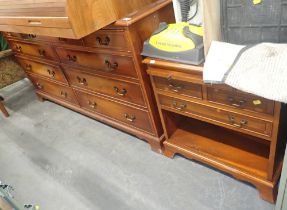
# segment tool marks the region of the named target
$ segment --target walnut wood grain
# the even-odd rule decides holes
[[[39,58],[55,60],[58,60],[58,56],[57,55],[52,47],[46,44],[40,44],[32,43],[22,42],[11,40],[9,40],[10,46],[13,50],[15,52],[18,54],[34,56]]]
[[[220,109],[207,106],[205,106],[199,103],[195,103],[173,97],[166,96],[162,95],[159,95],[159,101],[161,105],[162,109],[170,110],[198,119],[214,124],[229,128],[233,130],[263,138],[267,140],[271,140],[272,130],[273,125],[272,122],[265,121],[261,119],[256,118],[249,116],[243,115],[225,110]]]
[[[132,20],[128,25],[120,25],[116,23],[110,25],[81,39],[69,39],[75,38],[73,29],[55,28],[41,28],[42,33],[38,33],[39,27],[19,26],[6,26],[14,29],[4,35],[12,43],[22,43],[25,47],[21,54],[16,48],[12,49],[25,67],[28,63],[27,75],[34,83],[39,100],[47,99],[100,121],[108,124],[138,137],[148,142],[152,150],[162,154],[162,145],[164,138],[163,131],[152,90],[150,81],[142,61],[141,53],[143,42],[157,29],[160,22],[174,22],[173,8],[171,0],[147,1],[125,1],[120,2],[129,9],[135,6],[140,8],[130,16]],[[34,49],[46,46],[54,51],[56,57],[52,58],[38,55]],[[88,30],[88,21],[85,17],[91,13],[82,14],[80,9],[75,7],[74,17],[85,21],[84,27]],[[58,77],[52,78],[54,72],[45,71],[47,67],[55,69],[55,76],[59,71],[63,73],[67,82]],[[103,10],[98,13],[94,4],[92,8],[94,16],[107,15],[113,16]],[[94,110],[96,99],[102,108],[103,113]],[[109,1],[100,1],[107,6]],[[77,3],[84,4],[85,1],[77,1]],[[45,0],[40,0],[39,4],[44,3]],[[151,2],[158,2],[155,4],[149,4]],[[68,30],[70,35],[65,34]],[[144,6],[148,1],[148,6]],[[117,113],[120,109],[121,114]],[[88,3],[95,2],[92,0]]]
[[[69,64],[76,65],[80,67],[87,67],[92,68],[99,71],[107,72],[113,74],[117,74],[129,77],[136,78],[137,74],[135,70],[132,57],[120,55],[117,55],[105,52],[104,53],[83,51],[75,50],[72,49],[56,48],[57,53],[60,59],[64,63]]]
[[[260,194],[261,198],[273,203],[276,201],[276,192],[282,164],[287,135],[286,127],[287,121],[286,105],[236,90],[224,85],[204,85],[202,77],[202,67],[182,64],[149,58],[143,61],[148,67],[148,72],[150,75],[157,102],[166,140],[164,143],[164,154],[168,157],[172,157],[176,154],[181,154],[188,158],[197,160],[230,174],[240,180],[249,182],[257,188]],[[182,91],[187,84],[191,84],[202,87],[202,98],[192,97]],[[170,77],[177,81],[172,85],[176,87],[176,91],[172,91],[162,84]],[[189,94],[194,97],[194,91]]]
[[[111,101],[105,98],[98,96],[95,94],[89,94],[82,91],[76,90],[77,97],[81,107],[84,109],[104,115],[122,122],[131,126],[134,127],[141,129],[150,133],[152,133],[152,130],[150,122],[149,124],[149,119],[147,111],[129,106],[119,103]]]
[[[83,39],[85,46],[90,47],[100,48],[107,49],[114,49],[124,51],[130,51],[130,47],[127,38],[126,33],[122,30],[100,30],[88,36]]]
[[[143,95],[141,90],[141,86],[135,83],[132,83],[128,81],[118,80],[113,79],[106,77],[85,73],[72,68],[68,69],[65,69],[66,74],[68,80],[72,87],[80,88],[89,90],[97,92],[121,100],[146,107]]]
[[[79,39],[112,23],[130,13],[135,11],[157,0],[139,0],[135,1],[131,0],[107,0],[103,1],[93,0],[62,0],[58,1],[54,0],[37,0],[39,1],[24,0],[20,1],[16,0],[6,1],[8,0],[0,0],[0,30],[4,31],[20,33],[32,33],[38,35],[43,35],[56,37],[73,38]]]
[[[75,96],[73,91],[70,87],[54,83],[40,78],[32,74],[29,74],[29,78],[32,80],[33,84],[37,90],[51,95],[55,97],[59,98],[62,100],[67,101],[71,103],[76,104],[78,103]]]
[[[18,60],[22,67],[27,73],[31,73],[43,76],[49,79],[51,79],[65,84],[68,85],[68,83],[65,76],[62,71],[59,65],[56,65],[52,63],[50,63],[46,61],[38,61],[40,60],[35,61],[35,60],[18,56],[17,55]]]

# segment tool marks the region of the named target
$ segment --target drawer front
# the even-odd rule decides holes
[[[88,74],[71,68],[65,70],[68,80],[73,87],[77,87],[86,89],[107,95],[128,102],[140,105],[145,106],[145,104],[140,85],[133,83],[122,81],[112,79],[104,77],[98,75],[94,75]]]
[[[67,81],[62,71],[59,66],[42,62],[34,61],[17,57],[18,60],[22,67],[29,73],[29,72],[43,76],[60,82],[68,84],[67,83]]]
[[[84,42],[85,46],[90,47],[103,48],[110,49],[114,49],[118,50],[127,51],[129,50],[129,45],[124,32],[124,31],[101,30],[100,30],[84,38]]]
[[[152,132],[152,128],[147,111],[145,111],[127,106],[120,103],[114,102],[104,98],[89,94],[77,90],[76,93],[79,102],[81,107],[90,111],[102,114],[109,117],[117,120],[126,124],[139,128],[148,132]]]
[[[15,53],[24,54],[39,57],[45,59],[58,60],[58,58],[52,47],[42,44],[28,43],[11,41],[11,47]]]
[[[73,50],[69,50],[61,48],[57,48],[56,50],[62,62],[70,64],[77,65],[85,67],[93,68],[98,71],[102,72],[106,72],[114,74],[121,75],[134,78],[137,78],[137,74],[134,65],[133,60],[131,57],[123,56],[117,56],[108,54],[87,52]]]
[[[175,80],[170,77],[169,78],[155,77],[154,78],[155,86],[157,89],[166,91],[174,93],[185,96],[202,99],[202,86],[197,84],[194,84],[182,81]]]
[[[175,110],[191,116],[192,117],[196,117],[202,120],[206,120],[209,122],[213,122],[217,124],[221,124],[239,131],[246,131],[257,134],[262,135],[266,137],[271,137],[272,133],[272,123],[255,118],[252,118],[247,116],[241,115],[215,108],[206,106],[200,104],[187,101],[165,96],[160,95],[159,97],[160,103],[164,109],[166,107],[169,109]]]
[[[264,113],[272,115],[274,114],[274,108],[275,104],[274,101],[268,100],[254,95],[241,92],[236,90],[232,90],[231,88],[224,88],[208,87],[207,90],[207,97],[209,101],[214,102],[225,105],[232,106],[236,108],[238,108],[257,112]]]
[[[7,37],[12,37],[24,40],[25,41],[42,41],[51,42],[59,44],[76,45],[83,46],[83,41],[80,39],[70,39],[57,37],[43,36],[34,34],[30,34],[16,33],[9,32],[5,33]]]
[[[67,86],[65,86],[53,83],[36,77],[35,76],[29,75],[32,80],[33,83],[37,90],[44,92],[52,96],[57,97],[61,99],[72,103],[77,104],[75,96],[73,90]]]
[[[7,32],[4,34],[9,37],[21,39],[27,41],[50,41],[54,39],[53,37],[44,36],[33,34],[27,34],[19,33]]]

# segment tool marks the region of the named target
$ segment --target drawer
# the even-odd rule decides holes
[[[67,101],[71,103],[77,104],[77,102],[73,91],[71,87],[61,85],[48,81],[41,79],[31,75],[28,76],[32,79],[32,81],[37,90],[44,92],[52,96],[57,97],[63,100]]]
[[[202,99],[202,86],[198,84],[194,84],[182,81],[172,79],[171,77],[166,78],[158,77],[153,77],[156,89],[163,90],[169,92],[175,93],[181,95],[195,98]]]
[[[50,41],[54,39],[56,38],[51,37],[38,35],[34,34],[25,34],[21,33],[5,32],[6,36],[13,38],[22,39],[26,41]]]
[[[145,111],[138,109],[119,103],[110,100],[97,96],[85,93],[81,91],[76,91],[76,94],[81,107],[90,111],[102,114],[111,118],[117,120],[121,122],[149,132],[152,132],[152,129],[147,111]]]
[[[107,77],[85,73],[72,68],[66,69],[65,67],[65,72],[67,76],[69,82],[73,87],[77,87],[86,89],[107,95],[124,101],[140,105],[145,107],[145,104],[143,96],[140,85],[133,83],[125,81],[112,79]]]
[[[19,54],[24,54],[39,57],[45,59],[58,60],[58,58],[51,46],[43,44],[27,43],[15,41],[10,41],[11,47],[13,50],[15,52]]]
[[[68,84],[67,83],[67,81],[62,71],[59,66],[44,62],[28,60],[29,59],[24,59],[17,56],[17,58],[22,67],[29,73],[29,72],[43,76],[60,82]]]
[[[209,101],[238,108],[245,110],[248,110],[267,114],[272,115],[274,114],[274,108],[275,104],[274,101],[269,100],[250,94],[235,90],[236,89],[228,88],[224,88],[208,87],[207,90],[207,98]]]
[[[159,98],[160,103],[163,109],[166,108],[176,111],[184,113],[186,115],[209,122],[216,124],[223,125],[238,131],[243,131],[250,134],[255,134],[260,135],[266,137],[272,137],[272,123],[260,119],[238,114],[223,110],[207,106],[197,103],[187,101],[173,98],[171,97],[160,95]]]
[[[123,56],[118,56],[109,54],[99,53],[87,52],[83,51],[71,50],[61,48],[57,48],[56,50],[62,62],[70,64],[77,65],[85,67],[89,67],[101,72],[106,72],[119,75],[135,78],[137,78],[137,74],[134,65],[133,60],[131,57]]]
[[[127,51],[129,50],[129,45],[125,35],[125,32],[123,31],[102,30],[100,30],[84,38],[84,42],[85,46],[90,47],[103,48],[110,49],[114,49],[118,50]]]
[[[72,39],[56,37],[44,36],[33,34],[14,33],[10,32],[7,32],[4,34],[9,37],[21,39],[25,41],[39,41],[52,42],[58,44],[76,45],[83,46],[83,41],[80,39]]]
[[[8,32],[2,32],[4,36],[9,37],[21,38],[21,34],[20,33]]]

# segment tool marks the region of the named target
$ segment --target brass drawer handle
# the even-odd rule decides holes
[[[125,114],[125,117],[127,121],[131,122],[135,122],[136,118],[134,115]]]
[[[108,46],[110,43],[110,39],[107,35],[104,39],[103,41],[101,37],[97,37],[96,39],[99,45],[106,46]]]
[[[32,69],[32,65],[30,64],[26,64],[25,66],[26,70],[31,71]]]
[[[228,100],[232,106],[239,107],[241,107],[245,105],[247,101],[243,99],[239,100],[241,101],[236,101],[234,97],[228,97]]]
[[[20,53],[22,53],[22,47],[20,45],[16,45],[15,48],[16,51]]]
[[[248,120],[244,119],[243,118],[240,122],[240,124],[237,124],[235,120],[235,117],[233,116],[229,116],[229,121],[231,124],[232,125],[237,128],[241,128],[246,125],[248,124]]]
[[[43,85],[39,84],[41,83],[36,83],[37,88],[39,89],[43,89],[44,88]]]
[[[46,51],[42,49],[39,49],[38,52],[40,56],[44,57],[46,55]]]
[[[67,98],[68,96],[67,92],[61,91],[61,93],[60,93],[62,97]]]
[[[119,66],[117,62],[114,62],[113,65],[110,61],[106,60],[105,59],[105,63],[108,69],[108,71],[113,71],[117,69],[118,67]]]
[[[175,92],[180,92],[183,88],[183,86],[181,85],[176,85],[173,81],[172,77],[170,76],[167,78],[168,84],[169,89]]]
[[[34,34],[33,34],[29,34],[26,36],[30,39],[34,39],[38,36]]]
[[[77,56],[73,55],[75,56],[67,55],[69,61],[72,62],[77,62]]]
[[[174,106],[172,107],[179,111],[184,111],[187,107],[187,105],[185,104],[178,105],[178,103],[174,101],[172,105]]]
[[[47,71],[50,77],[55,78],[56,73],[53,71],[49,69],[47,69]]]
[[[86,86],[88,85],[87,80],[84,78],[80,78],[82,77],[77,76],[78,83],[81,85]]]
[[[94,109],[97,107],[97,103],[95,102],[88,101],[89,108],[90,107]]]
[[[121,96],[125,96],[127,94],[127,90],[125,89],[120,90],[119,88],[115,86],[114,89],[117,95]]]

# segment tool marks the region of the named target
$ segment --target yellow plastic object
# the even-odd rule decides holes
[[[262,0],[253,0],[253,4],[256,5],[262,3]]]
[[[254,99],[253,104],[257,106],[262,104],[261,100],[255,100]]]
[[[182,52],[190,50],[196,48],[196,44],[193,40],[189,38],[184,35],[184,29],[185,27],[189,27],[190,32],[196,35],[203,37],[203,27],[201,26],[189,25],[191,24],[183,22],[181,23],[173,24],[169,24],[167,28],[161,32],[151,37],[149,43],[152,46],[160,50],[167,52]]]

